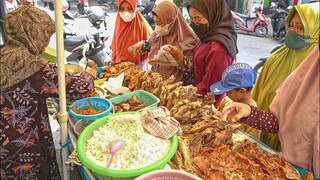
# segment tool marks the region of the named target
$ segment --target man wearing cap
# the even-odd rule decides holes
[[[215,95],[220,95],[226,93],[227,97],[223,98],[221,105],[217,109],[222,110],[222,106],[226,105],[225,101],[228,101],[228,97],[234,102],[239,102],[251,105],[256,107],[256,102],[252,98],[251,91],[257,77],[257,73],[253,70],[251,66],[245,63],[237,63],[229,66],[225,69],[222,75],[222,80],[218,82],[211,85],[209,90]],[[260,140],[260,135],[261,131],[247,125],[241,125],[241,129],[245,131],[254,137]]]

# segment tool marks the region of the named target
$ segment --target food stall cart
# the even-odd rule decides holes
[[[131,90],[142,89],[154,94],[159,97],[161,101],[160,104],[161,106],[165,106],[169,109],[175,111],[178,115],[182,108],[178,108],[173,105],[179,101],[176,100],[189,99],[191,95],[195,93],[194,89],[190,86],[186,87],[182,87],[180,83],[172,83],[175,81],[171,79],[163,81],[161,76],[154,74],[150,71],[142,73],[137,73],[136,68],[131,68],[134,69],[128,73],[125,85],[128,86]],[[56,13],[56,17],[57,50],[58,63],[59,75],[59,106],[58,119],[60,123],[61,133],[61,144],[64,145],[68,142],[68,136],[72,144],[71,150],[76,148],[77,136],[73,131],[74,123],[70,120],[68,124],[68,116],[66,104],[65,89],[64,69],[63,52],[63,34],[61,30],[62,24],[61,18],[62,13],[61,8],[61,1],[56,1],[55,5]],[[70,179],[70,174],[69,169],[66,167],[65,163],[68,157],[69,153],[68,146],[62,146],[62,157],[63,171],[64,179]],[[96,179],[92,173],[87,167],[79,167],[81,173],[82,179]],[[118,67],[113,67],[119,72],[123,72],[129,68],[123,64],[123,66],[119,65]],[[169,94],[169,92],[174,91],[177,87],[181,87],[178,92],[182,89],[184,93],[173,93]],[[187,113],[181,115],[181,119],[186,118],[183,115],[198,117],[193,114],[187,114],[191,111],[184,111]],[[195,103],[192,110],[198,109],[202,106]],[[111,74],[112,71],[105,73],[110,74],[105,77],[107,78],[117,74]],[[276,153],[267,148],[264,149],[269,152],[269,153]],[[249,138],[252,142],[257,140]],[[162,91],[160,87],[166,87]],[[243,133],[246,137],[250,137]],[[262,144],[259,142],[260,146]],[[172,101],[175,100],[176,102]]]
[[[228,128],[222,126],[211,122],[217,122],[214,116],[216,110],[210,106],[203,105],[195,100],[194,102],[192,98],[196,91],[195,87],[191,86],[182,86],[180,82],[174,83],[174,79],[170,78],[168,80],[162,81],[161,77],[152,71],[138,72],[137,67],[128,63],[120,63],[118,64],[114,64],[110,67],[105,68],[104,75],[106,79],[98,80],[100,83],[105,81],[107,78],[116,76],[120,73],[124,72],[125,76],[124,86],[129,87],[131,91],[140,90],[145,90],[155,95],[160,98],[159,106],[164,106],[171,110],[173,117],[180,121],[182,126],[185,119],[186,118],[192,122],[191,116],[195,119],[193,126],[194,129],[184,130],[184,137],[196,133],[200,134],[205,132],[205,129],[216,126],[222,128],[220,132]],[[306,171],[298,167],[293,168],[293,166],[285,162],[277,152],[273,150],[263,143],[240,130],[237,130],[233,133],[238,135],[234,139],[243,141],[245,138],[247,144],[252,144],[256,143],[258,148],[267,154],[266,157],[277,157],[295,172],[299,172],[301,177],[303,176]],[[68,132],[74,148],[77,141],[78,136],[73,132],[75,123],[70,118]],[[90,169],[82,167],[82,178],[85,179],[90,178],[92,174]],[[209,121],[201,120],[200,116],[204,115],[205,114],[213,118]],[[112,68],[115,73],[111,75],[108,69]],[[190,140],[195,140],[195,138],[191,136]],[[172,169],[179,169],[173,165]],[[192,107],[190,107],[188,103],[192,104]],[[185,164],[182,160],[180,163]],[[141,77],[137,77],[139,73]],[[161,83],[157,81],[161,79]],[[158,87],[162,87],[159,91]],[[253,150],[256,146],[252,146]],[[174,105],[179,104],[179,107]],[[179,100],[185,100],[182,102]],[[202,122],[197,124],[196,122]],[[192,101],[188,102],[186,100],[187,100]],[[208,136],[204,134],[204,136]],[[298,169],[298,171],[294,169]]]

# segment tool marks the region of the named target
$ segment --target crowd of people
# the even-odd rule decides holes
[[[152,70],[160,73],[164,80],[174,75],[177,81],[183,81],[184,85],[194,85],[200,95],[215,94],[215,107],[221,110],[221,121],[238,121],[244,124],[241,128],[256,138],[261,140],[282,153],[284,158],[289,162],[313,172],[316,178],[320,178],[319,156],[320,152],[319,137],[319,39],[319,22],[320,18],[319,2],[293,6],[286,20],[287,30],[285,45],[270,56],[258,77],[256,73],[248,64],[236,63],[237,49],[237,35],[234,28],[231,12],[225,0],[191,0],[187,7],[191,22],[190,24],[184,19],[180,10],[171,0],[156,0],[151,12],[155,22],[155,29],[153,30],[138,10],[136,0],[118,0],[118,10],[111,48],[113,62],[131,62],[145,70]],[[58,97],[58,72],[57,67],[40,58],[55,31],[53,19],[43,10],[35,6],[36,0],[21,0],[21,6],[5,16],[5,33],[7,42],[0,47],[0,79],[1,155],[1,179],[60,179],[45,99],[51,97]],[[90,73],[84,72],[77,76],[66,73],[67,98],[78,99],[94,90],[93,77]]]

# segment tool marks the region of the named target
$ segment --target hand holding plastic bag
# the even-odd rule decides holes
[[[184,56],[180,50],[176,47],[171,45],[166,45],[168,46],[163,47],[163,50],[168,53],[170,53],[170,54],[176,61],[179,65],[180,67],[184,67]]]
[[[164,66],[177,66],[177,62],[175,58],[167,49],[170,49],[175,46],[167,45],[163,45],[158,52],[159,53],[154,56],[154,59],[149,60],[149,63],[152,64],[158,64]],[[177,51],[180,51],[177,49],[176,47]]]

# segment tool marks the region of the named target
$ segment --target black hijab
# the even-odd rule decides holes
[[[216,41],[220,43],[228,50],[228,54],[234,59],[236,59],[236,54],[238,53],[237,42],[237,35],[234,29],[233,21],[231,11],[228,6],[225,0],[192,0],[188,6],[187,9],[191,7],[195,8],[205,16],[209,23],[209,31],[199,38],[203,42],[208,42],[212,40]]]

